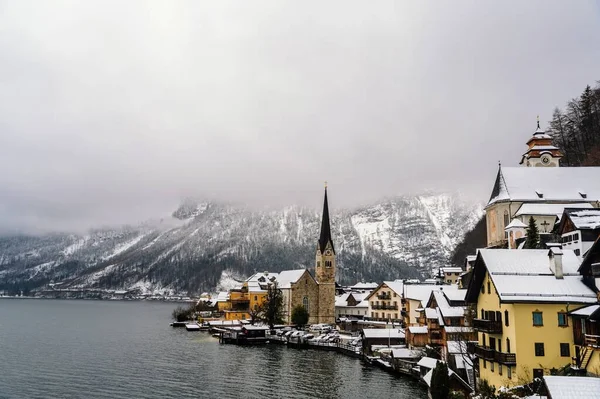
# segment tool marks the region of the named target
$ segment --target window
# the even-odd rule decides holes
[[[579,249],[575,249],[574,252],[574,253],[576,256],[580,256],[580,252],[581,253]]]
[[[303,299],[303,305],[307,312],[309,312],[309,299],[306,295]]]
[[[487,368],[487,363],[485,359],[483,359],[483,367],[484,369]]]
[[[508,211],[505,210],[504,213],[504,227],[508,226],[509,222],[509,215]]]
[[[560,343],[560,353],[561,357],[570,357],[570,347],[569,343]]]
[[[534,344],[535,348],[535,356],[544,356],[544,343],[536,343]]]
[[[498,370],[498,374],[500,375],[504,374],[502,372],[503,367],[502,364],[499,364]]]
[[[490,368],[491,372],[494,372],[494,362],[490,362]]]
[[[508,338],[506,338],[506,347],[507,353],[510,353],[511,352],[510,347],[510,339]]]
[[[453,281],[449,279],[447,281],[448,285],[449,284]]]
[[[374,318],[375,318],[375,313],[373,312],[371,312],[371,317]]]
[[[505,310],[504,313],[504,320],[505,326],[509,327],[509,315],[508,310]]]
[[[320,267],[321,266],[321,262],[319,261],[317,261],[317,267]]]
[[[396,312],[394,315],[394,319],[398,319],[398,315]]]
[[[491,292],[491,284],[488,280],[487,285],[487,293],[490,294]]]
[[[507,375],[510,380],[512,377],[512,370],[510,366],[507,366]]]
[[[543,326],[543,313],[538,311],[534,311],[533,313],[532,311],[533,322],[533,326]]]
[[[567,313],[563,312],[559,312],[558,315],[558,326],[563,327],[569,326],[568,325],[568,320]]]
[[[481,309],[481,319],[484,319],[484,311],[485,310]]]
[[[485,287],[482,283],[481,289],[481,293],[484,294],[485,292]]]
[[[579,239],[579,233],[575,233],[573,236],[573,240],[576,241],[580,240]]]
[[[256,296],[254,296],[254,301],[257,301],[258,299],[258,297]]]

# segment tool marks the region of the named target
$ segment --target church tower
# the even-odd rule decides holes
[[[540,128],[539,117],[538,115],[537,129],[527,143],[528,147],[527,152],[522,157],[520,164],[529,167],[558,167],[562,154],[559,148],[555,147],[552,143],[552,137]]]
[[[332,240],[327,195],[327,186],[325,186],[324,202],[320,235],[316,252],[316,259],[315,270],[316,280],[319,285],[319,307],[318,317],[320,323],[335,324],[335,285],[336,261],[334,245]]]

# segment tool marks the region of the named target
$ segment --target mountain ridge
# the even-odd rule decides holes
[[[275,271],[303,267],[312,268],[320,223],[320,213],[312,209],[293,205],[277,209],[258,210],[243,206],[214,202],[200,202],[187,200],[173,214],[173,220],[162,228],[146,223],[114,229],[96,229],[84,234],[57,233],[37,236],[22,236],[0,237],[0,291],[48,289],[49,285],[58,283],[67,288],[136,289],[143,293],[197,293],[214,290],[225,275],[247,276],[256,271],[270,270]],[[437,267],[450,264],[451,253],[467,231],[473,227],[482,213],[482,204],[451,194],[425,194],[417,196],[400,196],[388,198],[370,205],[348,209],[331,209],[332,233],[338,255],[338,278],[341,283],[390,279],[403,277],[410,278],[421,277]]]

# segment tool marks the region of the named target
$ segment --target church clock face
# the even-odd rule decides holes
[[[330,256],[331,255],[331,251],[330,250],[326,250],[325,253],[325,255]]]
[[[547,155],[543,155],[545,156],[542,156],[541,160],[543,164],[547,165],[550,161],[550,157]]]

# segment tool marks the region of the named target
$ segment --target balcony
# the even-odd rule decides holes
[[[370,307],[375,310],[397,310],[399,306],[395,305],[382,304],[376,305],[378,304],[374,304]]]
[[[467,352],[474,354],[478,357],[486,360],[510,366],[516,365],[516,353],[507,353],[495,351],[494,349],[481,346],[473,342],[467,342]]]
[[[495,361],[502,364],[512,366],[516,365],[516,355],[515,353],[511,353],[497,352],[496,350],[495,355]]]
[[[473,326],[477,331],[494,334],[502,334],[502,321],[496,321],[481,319],[473,319]]]
[[[600,348],[600,336],[598,335],[585,334],[585,345],[588,346],[599,348]]]
[[[377,298],[381,300],[387,300],[391,299],[391,294],[389,293],[379,293],[378,295],[377,293]]]

